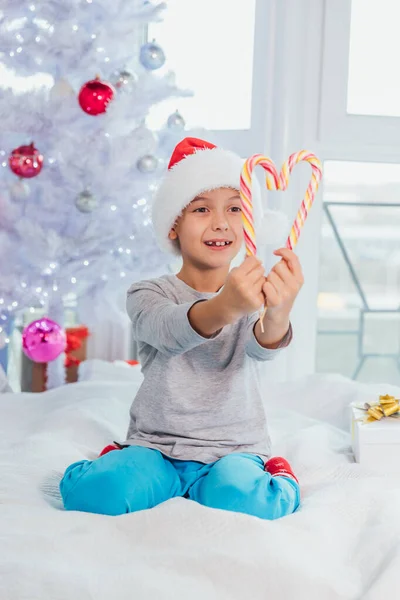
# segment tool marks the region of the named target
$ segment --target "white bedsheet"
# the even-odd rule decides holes
[[[178,600],[282,600],[380,599],[397,596],[400,564],[400,516],[396,515],[400,502],[400,474],[371,472],[351,462],[347,407],[350,401],[373,398],[380,393],[400,393],[399,389],[388,386],[365,386],[334,376],[315,376],[290,384],[275,384],[266,391],[274,453],[284,455],[292,462],[301,482],[303,497],[302,508],[295,514],[272,523],[243,515],[205,508],[189,500],[173,499],[152,510],[116,517],[62,511],[54,490],[64,468],[70,463],[84,457],[92,459],[109,440],[123,438],[127,427],[129,405],[141,378],[137,370],[90,360],[80,372],[84,381],[42,394],[0,394],[0,600],[7,600]]]

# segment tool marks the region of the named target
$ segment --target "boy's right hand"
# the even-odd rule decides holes
[[[262,291],[262,287],[266,280],[264,267],[259,259],[253,256],[246,256],[244,262],[238,267],[232,269],[229,274],[222,290],[219,295],[220,299],[223,304],[226,311],[232,316],[233,321],[245,315],[253,313],[262,307],[265,302],[265,297]]]

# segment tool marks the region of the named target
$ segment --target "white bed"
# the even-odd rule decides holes
[[[380,599],[398,596],[400,560],[400,516],[396,516],[400,501],[400,478],[398,474],[369,471],[354,463],[351,455],[347,408],[350,401],[367,399],[386,392],[399,394],[400,390],[389,386],[364,386],[336,376],[314,376],[291,384],[273,384],[266,393],[275,454],[282,454],[292,462],[301,482],[303,494],[302,508],[295,514],[272,523],[243,515],[208,509],[188,500],[174,499],[149,511],[115,517],[63,511],[55,490],[63,469],[70,463],[84,457],[92,459],[109,440],[123,438],[126,431],[130,403],[141,378],[138,369],[95,360],[82,364],[81,382],[42,394],[0,394],[0,600],[167,600],[266,600]]]

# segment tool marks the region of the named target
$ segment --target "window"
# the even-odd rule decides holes
[[[397,58],[400,48],[397,30],[400,10],[397,0],[383,0],[378,4],[373,0],[326,0],[324,21],[319,138],[324,159],[323,212],[320,252],[316,370],[320,372],[337,372],[361,381],[400,384],[400,154],[398,142],[400,138],[400,81],[397,75]]]
[[[191,98],[169,100],[152,110],[150,121],[153,127],[160,127],[165,121],[166,116],[178,108],[185,118],[188,127],[202,127],[212,130],[236,130],[249,129],[251,124],[252,83],[255,16],[256,0],[218,0],[204,0],[194,9],[193,4],[187,0],[169,0],[163,21],[149,26],[149,39],[155,39],[164,49],[167,59],[167,67],[176,73],[178,86],[193,91],[195,97]]]
[[[400,82],[398,74],[399,70],[400,40],[399,34],[400,6],[398,0],[351,0],[351,11],[349,67],[347,102],[347,112],[361,115],[400,116]]]
[[[378,3],[372,0],[326,0],[325,20],[323,35],[323,55],[320,123],[320,135],[328,143],[346,143],[379,147],[388,146],[397,147],[400,136],[400,83],[398,75],[398,57],[400,49],[400,39],[397,32],[400,13],[400,6],[397,0],[383,0]]]
[[[399,358],[400,352],[400,164],[335,161],[326,161],[324,169],[324,213],[321,244],[318,307],[317,370],[322,372],[333,371],[365,381],[383,381],[400,384]]]

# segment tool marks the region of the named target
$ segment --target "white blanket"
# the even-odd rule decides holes
[[[381,600],[386,597],[397,597],[400,563],[400,516],[396,515],[400,502],[400,478],[399,474],[371,472],[354,463],[351,455],[347,408],[352,400],[366,401],[381,393],[400,393],[399,389],[357,384],[338,376],[315,376],[291,384],[275,384],[265,391],[274,453],[286,456],[292,463],[301,483],[303,498],[301,509],[294,515],[272,522],[230,512],[208,509],[186,499],[174,499],[148,511],[116,517],[63,511],[55,490],[63,469],[73,461],[95,457],[100,449],[112,439],[122,439],[126,432],[130,402],[140,381],[138,369],[89,361],[81,371],[84,381],[42,394],[0,394],[0,600],[248,600],[323,600],[344,599]]]

